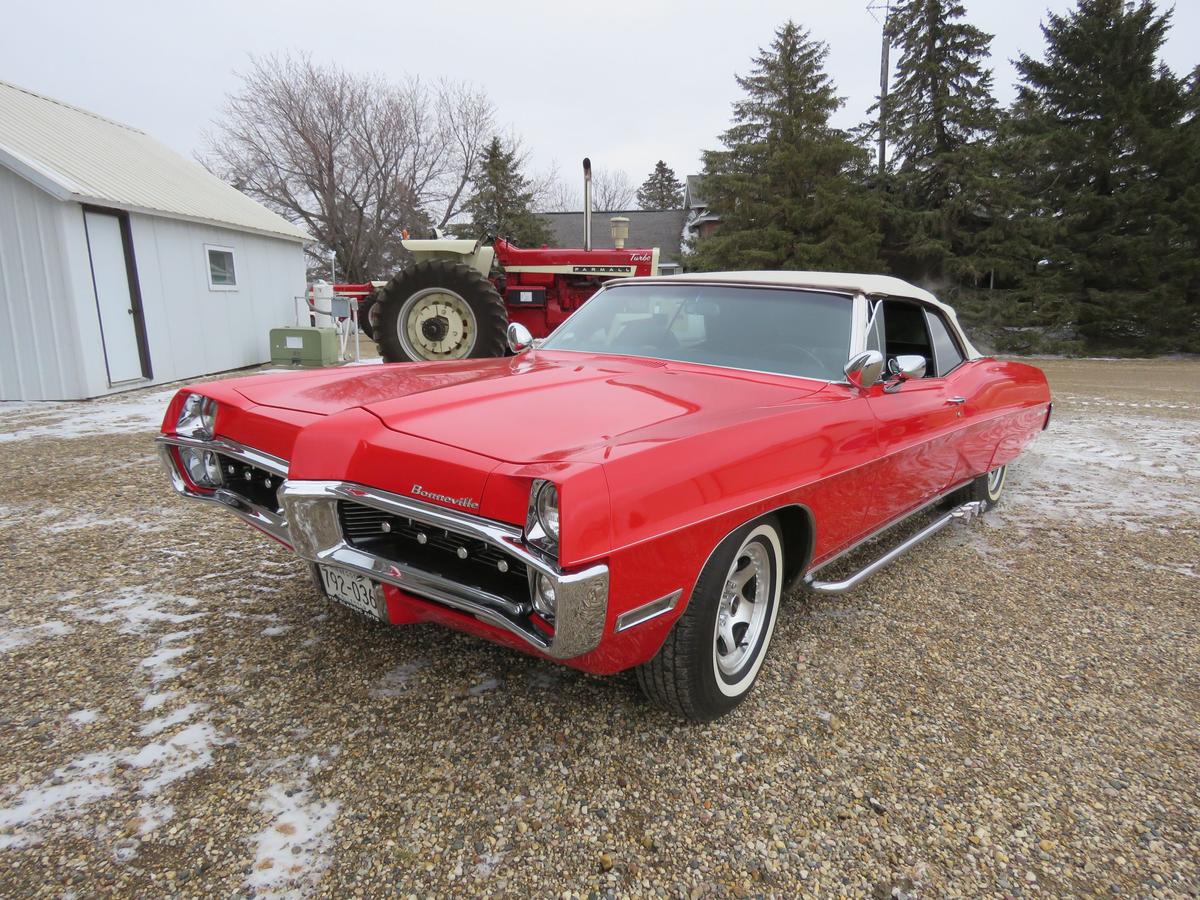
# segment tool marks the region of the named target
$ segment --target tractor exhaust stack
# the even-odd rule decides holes
[[[584,234],[583,249],[589,252],[592,248],[592,236],[591,223],[592,211],[591,188],[591,164],[589,158],[583,158],[584,182]]]

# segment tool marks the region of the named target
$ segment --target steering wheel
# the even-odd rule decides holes
[[[768,346],[795,352],[802,354],[812,361],[816,367],[817,371],[825,371],[827,368],[827,364],[807,348],[789,341],[782,340],[771,342]]]

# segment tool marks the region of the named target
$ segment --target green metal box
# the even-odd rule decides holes
[[[270,330],[271,361],[275,364],[309,367],[318,367],[329,366],[339,361],[339,352],[337,330],[331,327],[279,327]]]

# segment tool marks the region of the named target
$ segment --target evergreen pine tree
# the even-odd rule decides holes
[[[879,199],[863,185],[868,156],[845,133],[831,126],[828,118],[842,103],[823,68],[828,48],[790,21],[776,31],[774,42],[754,58],[752,73],[736,79],[746,96],[733,105],[733,124],[721,137],[725,149],[704,151],[704,186],[710,208],[722,218],[717,233],[699,241],[687,262],[697,269],[835,269],[869,271],[879,269]]]
[[[1080,0],[1074,11],[1050,17],[1042,29],[1047,45],[1043,61],[1022,55],[1017,63],[1020,79],[1012,156],[1019,161],[1034,205],[1030,234],[1042,253],[1037,288],[1044,294],[1057,298],[1061,318],[1073,322],[1089,350],[1120,353],[1153,352],[1195,346],[1197,325],[1194,301],[1200,263],[1197,258],[1194,119],[1188,120],[1190,100],[1185,85],[1162,64],[1158,54],[1170,27],[1170,12],[1159,14],[1150,0],[1127,4],[1124,0]]]
[[[475,237],[500,236],[522,246],[533,247],[547,243],[550,238],[548,226],[532,209],[533,187],[521,173],[515,149],[506,148],[499,137],[494,137],[482,155],[478,171],[473,180],[474,193],[463,209],[472,217],[469,229],[458,229]]]
[[[637,200],[640,210],[672,210],[681,208],[683,204],[683,185],[672,168],[662,160],[658,160],[652,172],[637,191]]]
[[[888,236],[885,250],[894,271],[910,279],[940,285],[992,283],[996,268],[1008,269],[1003,258],[1006,192],[998,174],[992,144],[1000,117],[992,92],[992,73],[985,66],[992,36],[963,21],[965,10],[957,0],[903,0],[890,14],[888,26],[899,49],[896,83],[887,100],[888,126],[895,158],[892,175],[888,179]]]

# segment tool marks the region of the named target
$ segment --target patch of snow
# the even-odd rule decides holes
[[[0,838],[0,849],[24,847],[38,843],[41,837],[29,827],[53,815],[66,811],[78,813],[83,807],[114,793],[115,789],[109,776],[116,761],[115,755],[110,753],[92,753],[55,770],[51,777],[38,786],[25,789],[15,796],[15,803],[0,809]]]
[[[266,636],[279,636],[291,630],[292,626],[290,625],[275,625],[263,629],[261,633]]]
[[[171,804],[143,803],[139,809],[137,818],[141,820],[138,826],[138,835],[143,836],[152,832],[173,819],[175,815],[175,807]]]
[[[153,736],[175,725],[180,724],[188,720],[198,713],[207,710],[207,704],[192,702],[165,715],[152,720],[139,728],[138,734],[142,736]]]
[[[472,696],[478,696],[496,689],[499,685],[498,679],[494,678],[488,678],[468,688],[468,694]]]
[[[167,521],[163,521],[157,524],[126,516],[102,517],[86,513],[82,513],[67,520],[41,526],[42,531],[55,534],[67,533],[88,528],[118,527],[143,532],[160,532],[168,529],[171,524]]]
[[[0,631],[0,652],[7,652],[48,638],[61,636],[74,632],[73,627],[59,620],[51,620],[36,625],[7,629]]]
[[[1119,524],[1134,530],[1163,524],[1165,520],[1200,520],[1200,432],[1194,419],[1165,418],[1110,411],[1109,404],[1081,409],[1070,409],[1056,415],[1049,426],[1011,468],[1004,504],[996,511],[1006,518],[1026,525],[1045,518]]]
[[[402,694],[415,674],[425,668],[428,664],[425,660],[419,659],[412,662],[398,665],[383,676],[369,692],[369,696],[376,698],[393,697]]]
[[[101,434],[121,434],[133,431],[156,431],[161,425],[166,409],[177,390],[170,389],[147,394],[138,393],[113,399],[70,402],[33,402],[0,404],[0,443],[45,437],[65,439],[92,437]]]
[[[142,711],[152,711],[179,695],[179,691],[169,690],[170,691],[154,692],[149,694],[144,698],[142,706]]]
[[[302,771],[291,781],[273,784],[267,788],[259,802],[259,807],[267,820],[266,827],[254,837],[255,861],[245,884],[259,897],[297,896],[314,891],[329,863],[330,828],[341,806],[337,800],[323,800],[316,796],[308,785],[308,775]]]
[[[123,588],[114,595],[88,607],[74,606],[70,608],[78,617],[105,624],[121,623],[120,633],[142,633],[148,625],[158,623],[185,624],[203,616],[204,612],[173,612],[173,608],[191,609],[200,602],[190,597],[154,591],[139,587]]]
[[[81,709],[68,714],[67,719],[74,724],[79,726],[83,726],[91,724],[99,720],[100,714],[97,710],[91,709]]]
[[[150,797],[165,787],[212,763],[212,749],[231,742],[220,737],[209,722],[201,722],[192,725],[170,738],[135,749],[129,748],[88,754],[57,769],[39,785],[21,790],[17,784],[4,790],[9,804],[0,809],[0,849],[34,845],[42,840],[35,827],[52,816],[66,815],[74,818],[82,815],[85,807],[114,793],[118,790],[115,772],[119,766],[139,771],[139,792]],[[160,824],[174,814],[170,807],[158,806],[154,819]]]
[[[133,768],[150,770],[140,784],[140,792],[146,795],[153,795],[166,786],[185,777],[195,771],[211,764],[213,748],[230,742],[219,737],[214,727],[209,722],[205,721],[191,725],[165,741],[147,745],[133,755],[124,758]]]
[[[184,671],[184,668],[170,665],[171,661],[191,652],[191,645],[182,647],[165,647],[158,650],[152,655],[141,660],[140,666],[151,670],[152,681],[156,683],[176,677]]]

